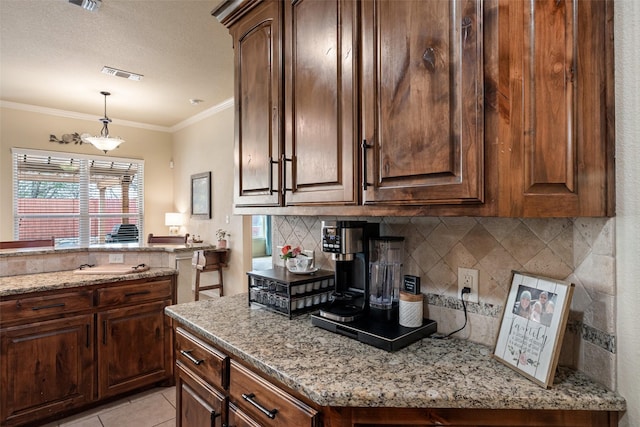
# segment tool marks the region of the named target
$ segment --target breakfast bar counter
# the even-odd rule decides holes
[[[6,297],[14,295],[20,295],[38,292],[75,288],[140,279],[144,279],[176,274],[176,270],[172,268],[153,268],[138,273],[122,274],[99,274],[85,275],[75,274],[73,270],[0,277],[0,297]]]
[[[492,349],[463,340],[426,338],[396,352],[391,353],[312,326],[308,314],[293,319],[259,308],[249,308],[246,293],[214,300],[187,303],[166,307],[165,313],[183,327],[198,334],[235,359],[282,384],[321,407],[355,407],[521,409],[587,411],[625,411],[626,403],[622,397],[591,380],[582,373],[564,368],[559,369],[553,385],[548,389],[539,386],[492,358]]]

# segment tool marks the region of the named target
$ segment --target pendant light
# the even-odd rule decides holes
[[[124,140],[118,137],[113,137],[109,135],[108,125],[112,120],[108,118],[106,111],[106,100],[110,93],[103,90],[101,93],[104,97],[104,117],[98,120],[104,123],[99,136],[91,136],[83,137],[83,140],[93,145],[105,153],[118,147]]]

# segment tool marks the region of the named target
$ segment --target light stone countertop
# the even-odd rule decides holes
[[[21,256],[28,255],[43,255],[93,252],[167,252],[171,253],[192,252],[195,250],[210,249],[215,249],[216,245],[207,243],[181,244],[176,245],[172,244],[155,244],[137,243],[117,243],[97,245],[86,247],[62,247],[64,246],[50,247],[19,248],[5,249],[0,249],[0,258]]]
[[[0,277],[0,297],[15,295],[21,295],[36,292],[71,288],[139,279],[157,277],[172,274],[176,274],[177,270],[170,268],[150,268],[152,269],[139,273],[123,274],[106,274],[84,275],[74,274],[73,271],[64,271]]]
[[[213,300],[194,302],[170,306],[165,309],[166,314],[203,336],[235,358],[243,360],[257,370],[276,379],[322,406],[515,409],[588,410],[622,411],[627,407],[624,398],[595,383],[582,373],[564,368],[560,369],[551,388],[546,390],[491,357],[492,349],[463,340],[427,338],[398,351],[391,353],[312,326],[308,315],[292,319],[260,308],[249,308],[246,293]]]

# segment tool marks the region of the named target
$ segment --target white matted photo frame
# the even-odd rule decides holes
[[[502,320],[493,354],[493,357],[541,386],[548,388],[553,382],[574,289],[574,284],[568,282],[515,271],[505,306]]]

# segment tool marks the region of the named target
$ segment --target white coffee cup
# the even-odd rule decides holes
[[[309,257],[299,256],[301,257],[296,257],[296,269],[299,271],[307,271],[311,269],[312,259]]]

